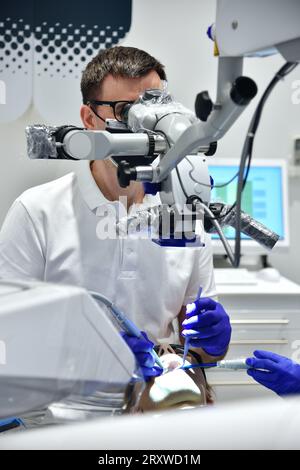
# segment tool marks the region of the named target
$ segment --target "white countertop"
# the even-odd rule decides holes
[[[268,281],[259,277],[260,276],[259,271],[248,271],[245,269],[239,269],[235,270],[230,268],[226,269],[215,269],[215,276],[218,294],[238,295],[249,294],[269,294],[276,295],[289,294],[300,295],[300,286],[284,277],[281,275],[278,281]]]

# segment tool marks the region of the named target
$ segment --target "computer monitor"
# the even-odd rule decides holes
[[[271,253],[289,247],[288,207],[288,189],[287,168],[286,161],[277,159],[275,160],[258,159],[260,160],[252,160],[250,171],[248,176],[247,183],[243,192],[242,209],[244,211],[269,228],[276,232],[280,238]],[[231,179],[237,172],[239,168],[239,161],[232,159],[213,158],[208,163],[210,174],[214,180],[214,188],[211,195],[211,202],[223,202],[227,204],[232,204],[236,201],[237,178],[227,186],[223,187],[218,187]],[[268,254],[270,252],[255,241],[242,234],[241,250],[244,255],[253,254]],[[214,252],[216,254],[225,254],[224,248],[220,240],[219,236],[214,234],[212,237]],[[230,227],[223,230],[233,249],[234,246],[235,230]]]

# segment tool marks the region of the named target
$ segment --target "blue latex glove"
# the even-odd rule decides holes
[[[123,338],[134,354],[143,374],[145,381],[149,381],[153,377],[161,375],[164,370],[155,364],[155,359],[151,353],[153,349],[154,344],[150,341],[145,332],[142,332],[143,338],[138,338],[127,334],[123,332],[120,332]]]
[[[193,347],[201,348],[208,354],[212,356],[222,356],[226,353],[231,337],[231,329],[230,320],[222,305],[209,298],[201,298],[190,304],[187,305],[186,314],[187,318],[182,322],[183,329],[182,334],[185,338],[189,338],[190,346]]]
[[[296,394],[300,393],[300,365],[290,359],[268,351],[256,350],[258,351],[254,351],[254,357],[246,359],[246,364],[253,368],[248,369],[247,373],[258,382],[281,396],[291,394]],[[255,370],[257,369],[265,369],[263,370]]]

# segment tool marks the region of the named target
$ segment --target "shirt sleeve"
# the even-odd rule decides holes
[[[205,233],[205,247],[199,247],[195,255],[195,259],[192,273],[186,292],[183,305],[193,302],[197,297],[199,287],[202,287],[202,297],[210,297],[217,301],[218,300],[216,287],[215,283],[213,261],[213,253],[211,239],[209,235]]]
[[[45,259],[38,234],[37,230],[26,208],[21,201],[17,199],[11,207],[7,215],[0,232],[0,278],[7,279],[44,280]]]

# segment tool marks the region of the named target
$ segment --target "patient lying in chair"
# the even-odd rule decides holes
[[[160,345],[155,348],[164,366],[164,373],[147,383],[137,406],[132,412],[143,412],[177,408],[195,407],[202,406],[213,403],[212,391],[206,380],[204,369],[200,368],[185,370],[181,369],[183,352],[183,347],[178,345]],[[186,363],[194,364],[201,363],[201,358],[195,351],[189,351],[187,358]]]

